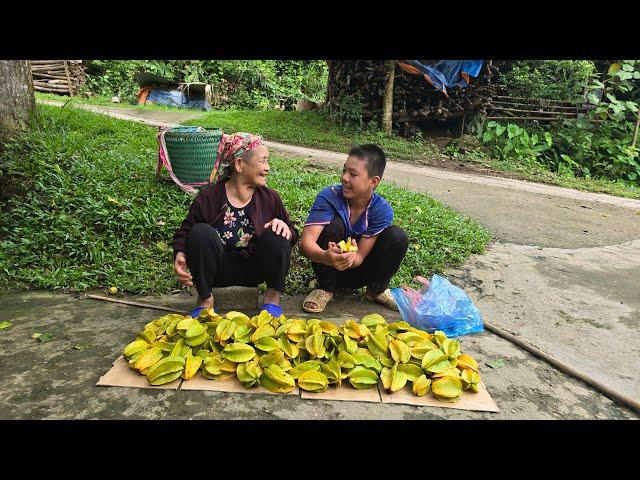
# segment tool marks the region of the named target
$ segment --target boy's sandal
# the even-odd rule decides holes
[[[391,293],[390,289],[387,289],[375,297],[373,297],[366,295],[365,296],[368,300],[374,301],[390,309],[398,311],[399,310],[395,300]]]
[[[315,289],[307,295],[303,303],[303,308],[306,312],[313,313],[319,313],[325,310],[327,304],[333,297],[330,293],[325,291],[321,289]],[[315,308],[306,306],[307,303],[313,303],[317,306]]]

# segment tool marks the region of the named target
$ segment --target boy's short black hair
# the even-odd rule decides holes
[[[362,145],[354,145],[349,151],[348,156],[354,156],[365,161],[365,167],[370,178],[371,177],[378,176],[382,178],[386,165],[386,157],[384,151],[378,146],[374,144],[366,144]]]

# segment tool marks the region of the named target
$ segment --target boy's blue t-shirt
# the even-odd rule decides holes
[[[305,225],[327,225],[337,214],[342,219],[347,231],[346,235],[356,239],[361,236],[370,237],[377,235],[387,228],[392,224],[394,215],[393,209],[385,199],[374,192],[372,197],[364,212],[352,226],[350,222],[350,208],[343,194],[342,184],[325,187],[317,196],[307,218]]]

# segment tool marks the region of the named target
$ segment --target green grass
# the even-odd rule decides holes
[[[261,134],[265,139],[298,145],[313,147],[346,153],[353,144],[374,143],[380,145],[388,156],[393,158],[418,161],[426,156],[437,154],[437,147],[431,143],[420,140],[411,141],[395,136],[389,136],[381,132],[372,133],[360,132],[345,132],[327,116],[311,111],[298,112],[294,111],[266,110],[268,111],[210,111],[196,119],[183,122],[187,124],[221,128],[226,132],[244,131]]]
[[[610,180],[599,178],[578,178],[569,174],[562,175],[548,170],[540,166],[526,166],[519,164],[497,160],[491,160],[490,165],[494,170],[513,173],[520,179],[536,182],[555,185],[568,188],[629,198],[640,199],[640,187],[637,187],[627,182]]]
[[[410,140],[395,136],[389,136],[380,131],[372,133],[344,131],[326,116],[312,111],[303,112],[271,110],[263,111],[227,110],[221,111],[201,112],[203,116],[182,123],[189,125],[199,125],[207,127],[218,127],[229,133],[244,131],[261,134],[268,140],[346,153],[354,143],[375,143],[381,146],[390,158],[401,161],[422,164],[428,163],[429,159],[439,159],[444,155],[434,143],[418,139]],[[456,160],[470,164],[481,164],[497,172],[505,172],[520,179],[587,191],[607,194],[630,198],[640,198],[640,188],[624,182],[605,179],[585,179],[567,175],[559,175],[542,167],[492,159],[481,162],[463,155]],[[172,107],[152,105],[112,104],[110,98],[100,97],[85,99],[74,97],[70,103],[76,103],[145,110],[174,111],[199,111]],[[64,101],[69,100],[69,97],[37,92],[36,98]]]
[[[40,127],[8,144],[0,154],[0,190],[24,192],[0,201],[0,287],[5,288],[41,288],[82,290],[115,286],[124,292],[143,294],[166,293],[181,287],[174,276],[170,244],[174,233],[185,217],[192,199],[169,180],[157,182],[154,175],[157,159],[156,129],[141,124],[114,119],[76,109],[39,105],[36,110]],[[379,190],[394,206],[397,225],[406,229],[412,242],[401,269],[392,281],[392,287],[408,281],[416,274],[429,275],[461,262],[472,253],[481,253],[491,236],[473,221],[454,212],[426,196],[383,183]],[[338,181],[338,173],[310,169],[303,158],[286,159],[272,156],[269,185],[278,190],[295,223],[301,225],[316,194],[322,187]],[[312,277],[310,266],[295,248],[286,287],[287,293],[305,292]]]
[[[110,97],[97,96],[88,98],[80,97],[70,97],[66,95],[59,95],[51,93],[39,92],[35,92],[35,96],[36,100],[51,100],[66,103],[70,105],[79,104],[103,106],[107,106],[111,108],[122,108],[144,110],[169,111],[204,113],[204,110],[191,109],[151,104],[139,105],[136,103],[132,103],[123,99],[120,103],[113,103]]]
[[[629,198],[640,198],[640,188],[628,182],[594,178],[578,178],[570,174],[561,174],[551,171],[539,164],[525,164],[491,158],[484,152],[473,151],[466,153],[455,152],[453,157],[462,162],[469,163],[496,171],[508,173],[512,176],[519,179],[597,193],[602,193]]]

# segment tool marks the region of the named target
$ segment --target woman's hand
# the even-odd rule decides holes
[[[174,264],[174,269],[178,279],[180,283],[186,286],[193,286],[192,277],[189,272],[187,265],[186,256],[183,252],[178,252],[175,259]]]
[[[270,227],[273,232],[277,235],[281,235],[288,240],[290,240],[292,235],[290,230],[287,224],[283,221],[279,219],[273,219],[273,220],[265,224],[264,227],[266,229]]]

